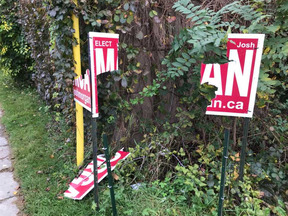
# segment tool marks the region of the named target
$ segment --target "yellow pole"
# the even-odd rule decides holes
[[[76,101],[76,150],[77,166],[79,166],[83,164],[84,156],[84,133],[83,112],[83,107],[79,104]],[[76,77],[81,76],[81,66],[80,45],[79,24],[79,20],[73,13],[72,15],[73,25],[73,29],[76,31],[73,33],[73,37],[77,39],[77,45],[73,47],[74,64],[75,72],[78,76]],[[77,5],[77,0],[73,0],[76,5]]]

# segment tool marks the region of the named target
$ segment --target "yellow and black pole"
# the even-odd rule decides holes
[[[77,166],[79,166],[83,164],[84,156],[84,133],[83,112],[83,108],[77,101],[76,103],[76,152]],[[79,23],[79,18],[75,16],[74,12],[72,15],[73,25],[73,29],[76,31],[73,33],[73,37],[77,40],[77,45],[73,46],[74,66],[77,77],[82,75],[81,74],[81,63],[80,48],[80,44]],[[73,1],[77,6],[77,0],[73,0]]]

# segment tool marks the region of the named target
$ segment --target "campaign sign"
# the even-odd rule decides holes
[[[88,69],[87,69],[83,80],[82,75],[77,77],[73,82],[73,86],[74,100],[79,103],[82,107],[86,108],[87,110],[91,112],[91,97],[90,78],[90,73]]]
[[[88,193],[93,189],[94,185],[93,161],[92,161],[81,174],[79,177],[74,179],[69,185],[69,187],[67,191],[65,191],[64,196],[75,200],[80,200]],[[99,156],[97,157],[98,175],[98,183],[108,175],[107,164],[103,162],[105,162],[105,158]],[[127,158],[130,154],[129,152],[119,151],[118,151],[115,156],[110,161],[111,167],[111,171],[114,170],[118,162]]]
[[[91,74],[92,94],[92,117],[98,117],[99,115],[98,97],[97,92],[97,75],[110,71],[118,70],[118,47],[119,35],[117,34],[89,32],[88,36],[89,38],[89,45],[90,67]]]
[[[228,34],[227,52],[227,56],[229,60],[229,63],[223,64],[201,64],[201,84],[209,82],[208,83],[217,87],[216,96],[206,110],[206,114],[213,115],[247,117],[252,118],[256,94],[263,47],[264,39],[265,34]]]

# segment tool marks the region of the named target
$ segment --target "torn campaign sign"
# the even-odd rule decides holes
[[[83,171],[79,177],[74,179],[69,185],[69,187],[67,191],[65,191],[64,196],[75,200],[80,200],[94,188],[94,183],[93,164],[93,160],[92,162],[88,164],[87,168]],[[97,155],[98,175],[98,183],[108,175],[107,168],[107,164],[103,162],[105,162],[105,158],[98,156]],[[130,152],[118,151],[115,156],[110,160],[111,166],[111,171],[114,170],[118,162],[125,159],[129,156]]]

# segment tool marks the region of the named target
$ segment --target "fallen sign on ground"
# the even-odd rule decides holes
[[[94,180],[93,165],[93,161],[92,161],[81,174],[79,177],[74,179],[69,185],[69,187],[67,191],[65,191],[64,196],[75,200],[80,200],[94,188]],[[107,166],[105,162],[105,158],[98,156],[97,155],[98,175],[98,183],[108,175]],[[118,162],[127,158],[130,154],[129,152],[119,151],[118,151],[115,156],[111,159],[110,164],[111,162],[111,171],[114,170]]]

